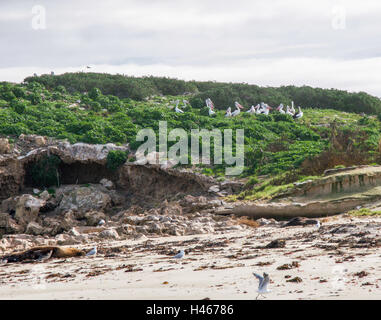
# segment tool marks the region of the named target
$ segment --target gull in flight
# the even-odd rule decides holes
[[[258,295],[256,299],[257,300],[259,296],[270,292],[271,291],[267,289],[267,287],[270,281],[269,276],[268,274],[264,272],[263,275],[263,277],[255,273],[252,274],[259,280],[258,291],[257,289]]]
[[[172,258],[178,259],[182,259],[185,255],[185,251],[183,250],[179,250],[181,251]]]
[[[96,256],[97,252],[97,247],[95,246],[92,250],[87,253],[86,256]]]

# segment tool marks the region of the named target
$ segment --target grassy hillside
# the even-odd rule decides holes
[[[381,114],[381,100],[364,92],[356,93],[350,93],[342,90],[313,88],[308,86],[298,87],[293,86],[273,87],[260,87],[255,85],[212,82],[188,81],[159,77],[144,77],[140,78],[117,75],[94,73],[68,73],[56,76],[48,75],[43,75],[39,77],[29,77],[25,79],[25,83],[37,82],[49,89],[55,89],[63,85],[70,94],[88,91],[96,87],[100,89],[106,95],[110,94],[122,98],[130,98],[136,100],[140,100],[153,95],[181,95],[185,93],[196,93],[192,99],[192,106],[199,108],[203,106],[206,98],[211,98],[218,109],[225,109],[236,101],[244,105],[251,105],[263,101],[271,105],[289,104],[293,101],[300,106],[314,108],[326,108],[350,112],[373,114]]]
[[[174,87],[172,93],[190,92],[193,86],[193,95],[170,95],[162,82],[155,78],[145,78],[145,80],[158,82],[155,91],[150,87],[144,90],[151,90],[149,98],[136,100],[129,97],[124,97],[119,91],[117,96],[109,94],[78,80],[81,85],[85,86],[86,93],[77,89],[74,81],[71,86],[64,86],[62,80],[69,75],[51,77],[47,76],[30,79],[23,84],[0,83],[0,135],[15,138],[22,133],[31,133],[65,139],[71,142],[104,143],[111,142],[119,144],[129,142],[133,150],[141,144],[135,141],[137,131],[142,128],[153,128],[157,133],[159,120],[167,120],[169,129],[182,128],[189,132],[191,128],[210,129],[245,129],[245,170],[241,177],[248,177],[248,190],[242,197],[263,193],[271,194],[280,190],[279,186],[286,186],[290,183],[307,177],[321,174],[325,169],[340,165],[349,165],[379,162],[378,144],[380,137],[380,123],[376,116],[362,116],[358,114],[330,109],[304,108],[304,118],[295,121],[291,117],[274,112],[269,116],[242,113],[236,118],[224,118],[224,110],[217,110],[216,117],[209,117],[207,108],[196,101],[209,90],[215,83],[193,83],[178,82],[181,89]],[[199,166],[205,174],[224,177],[224,165]],[[180,103],[180,108],[184,109],[184,114],[175,113],[173,107],[176,99],[187,99],[194,103],[185,108]],[[96,82],[99,87],[106,87],[111,84]],[[157,96],[157,90],[166,94]],[[261,100],[269,102],[264,96],[255,103]],[[247,99],[240,96],[239,101]],[[42,84],[47,78],[49,83]],[[173,80],[168,80],[169,87]],[[280,87],[277,92],[284,90]]]

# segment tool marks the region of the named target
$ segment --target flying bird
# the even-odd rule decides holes
[[[269,276],[268,274],[264,272],[263,275],[263,277],[255,273],[252,274],[259,280],[259,283],[257,291],[258,295],[256,299],[257,300],[259,296],[270,292],[271,291],[267,289],[267,287],[270,281]]]

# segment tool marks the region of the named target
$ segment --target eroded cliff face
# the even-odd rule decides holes
[[[25,189],[37,187],[33,183],[31,176],[32,167],[44,157],[54,155],[58,157],[61,161],[58,166],[59,184],[78,184],[97,183],[105,178],[115,183],[117,188],[121,189],[128,195],[138,194],[140,199],[145,196],[149,199],[164,199],[179,193],[198,195],[205,193],[213,185],[217,184],[213,179],[190,171],[167,168],[156,165],[141,165],[133,163],[127,163],[115,171],[109,170],[106,165],[108,152],[112,150],[128,151],[128,146],[117,146],[113,144],[99,145],[93,145],[82,143],[72,144],[65,142],[51,142],[51,144],[46,143],[43,147],[40,142],[37,148],[29,150],[24,154],[15,151],[12,153],[0,155],[0,199],[4,199],[18,194]]]
[[[326,171],[326,176],[316,180],[307,181],[295,185],[296,188],[292,194],[297,196],[320,197],[325,197],[329,195],[334,196],[341,194],[365,191],[381,185],[381,166],[359,166],[361,167],[356,167],[334,170],[334,169]]]
[[[51,140],[37,136],[24,136],[12,146],[5,147],[6,153],[0,154],[0,250],[14,246],[22,250],[32,244],[45,245],[75,244],[106,239],[134,238],[152,234],[161,235],[178,235],[220,232],[240,227],[233,218],[214,216],[212,211],[224,205],[221,197],[241,188],[244,184],[232,181],[217,182],[212,178],[188,170],[171,168],[167,166],[133,163],[127,162],[114,171],[107,169],[107,154],[112,150],[128,151],[128,146],[105,145],[73,144]],[[38,163],[50,156],[56,156],[59,161],[54,169],[57,176],[58,186],[53,185],[47,190],[36,185],[36,177],[32,173]]]
[[[231,214],[249,216],[253,218],[286,218],[302,216],[317,217],[332,215],[343,213],[358,207],[369,206],[381,200],[381,166],[359,166],[342,169],[335,169],[327,170],[324,176],[313,180],[309,180],[302,183],[295,183],[293,188],[280,195],[266,202],[258,202],[242,201],[232,203],[230,208],[221,208],[220,214]]]

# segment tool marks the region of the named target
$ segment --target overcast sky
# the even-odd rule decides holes
[[[16,0],[0,0],[0,80],[21,82],[26,76],[52,72],[58,73],[86,70],[84,66],[91,66],[90,71],[116,73],[132,75],[156,75],[174,77],[187,80],[212,80],[232,82],[244,82],[266,86],[295,85],[310,85],[315,87],[336,88],[354,91],[364,91],[381,97],[381,2],[372,0],[319,0],[236,0],[232,1],[212,0],[116,0],[100,1],[82,0]]]

